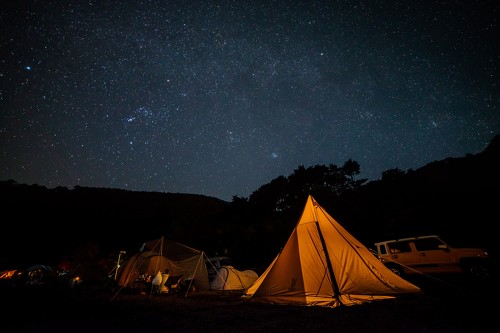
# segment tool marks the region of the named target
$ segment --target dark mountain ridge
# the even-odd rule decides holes
[[[4,230],[0,245],[3,253],[7,254],[0,258],[0,268],[8,264],[33,264],[41,262],[57,262],[64,254],[78,252],[80,247],[86,247],[90,243],[98,244],[100,251],[107,252],[124,249],[137,250],[143,242],[164,236],[182,243],[196,241],[196,236],[191,232],[202,220],[208,224],[219,214],[225,210],[228,203],[216,198],[199,195],[174,193],[140,192],[102,188],[90,188],[77,186],[71,190],[61,187],[50,189],[35,185],[18,184],[12,181],[0,182],[0,191],[2,195],[2,210],[4,214]]]
[[[0,242],[0,269],[40,263],[55,264],[64,256],[85,251],[95,245],[103,255],[115,255],[119,250],[136,251],[143,242],[163,236],[204,251],[209,255],[221,254],[225,250],[236,257],[236,263],[241,255],[240,267],[265,267],[282,244],[274,244],[289,236],[281,230],[256,225],[259,221],[251,220],[255,212],[248,213],[254,208],[236,200],[230,203],[216,198],[199,195],[175,193],[141,192],[102,188],[91,188],[76,186],[72,190],[60,187],[51,190],[41,186],[20,184],[10,180],[0,182],[4,228]],[[498,254],[498,242],[495,231],[500,218],[497,206],[500,201],[500,136],[497,135],[482,153],[432,162],[418,169],[395,173],[341,194],[337,197],[316,198],[320,204],[352,234],[369,247],[376,241],[427,234],[440,234],[461,244],[483,246]],[[291,213],[285,222],[288,230],[292,230],[300,216]],[[267,220],[274,221],[271,215]]]
[[[461,244],[484,246],[498,252],[498,240],[495,232],[500,216],[497,206],[500,201],[500,136],[497,135],[483,152],[458,158],[450,158],[430,163],[418,169],[409,171],[391,178],[371,182],[354,191],[340,196],[338,204],[339,220],[348,222],[367,243],[388,239],[429,234],[440,234]]]

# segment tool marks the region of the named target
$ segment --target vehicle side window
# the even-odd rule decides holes
[[[392,243],[388,244],[389,250],[391,254],[402,253],[407,252],[411,252],[411,248],[410,247],[409,242],[394,242],[396,243]]]
[[[415,240],[415,246],[418,251],[423,251],[436,250],[440,249],[439,246],[444,244],[435,238],[427,238],[425,239],[421,239]]]
[[[382,256],[383,255],[387,254],[386,247],[385,245],[379,245],[379,252]]]

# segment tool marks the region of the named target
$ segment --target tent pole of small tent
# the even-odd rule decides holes
[[[208,257],[206,255],[202,250],[202,255],[199,259],[196,267],[195,272],[197,272],[200,266],[200,264],[201,260],[205,260],[203,259]],[[185,294],[185,299],[188,295],[189,291],[190,291],[194,280],[194,276],[193,275],[193,279],[191,279],[188,287]]]
[[[121,250],[119,253],[119,254],[116,267],[115,270],[114,279],[116,282],[119,266],[120,268],[120,264],[121,256],[122,254],[126,254],[126,251]]]

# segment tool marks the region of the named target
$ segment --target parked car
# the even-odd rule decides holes
[[[480,278],[486,278],[490,277],[495,267],[494,261],[489,255],[486,250],[479,248],[458,248],[450,246],[437,235],[430,235],[426,236],[415,237],[384,241],[375,243],[377,257],[389,268],[398,275],[413,274],[464,273]]]

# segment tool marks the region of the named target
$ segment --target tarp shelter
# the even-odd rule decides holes
[[[155,276],[159,271],[164,272],[169,265],[167,258],[154,251],[146,250],[133,255],[120,266],[117,276],[117,284],[121,287],[132,288],[136,287],[136,282],[143,279],[146,277]]]
[[[378,300],[394,298],[398,295],[403,294],[419,293],[421,289],[395,274],[386,267],[362,244],[350,234],[319,205],[312,196],[309,196],[302,214],[298,223],[292,232],[286,244],[270,265],[251,287],[246,290],[243,297],[251,301],[266,302],[276,304],[335,307],[343,305],[353,305]]]
[[[245,270],[241,271],[236,269],[232,266],[223,266],[218,269],[216,276],[212,282],[211,281],[210,288],[212,290],[221,290],[242,291],[250,287],[257,279],[258,275],[255,271],[251,270]]]
[[[145,276],[156,276],[159,272],[163,273],[168,269],[170,275],[180,276],[181,274],[186,283],[193,283],[196,289],[202,291],[209,290],[208,274],[205,262],[205,253],[189,247],[162,237],[162,238],[144,243],[141,251],[135,254],[128,259],[120,266],[117,276],[117,284],[121,287],[133,288],[136,287],[136,281]]]

